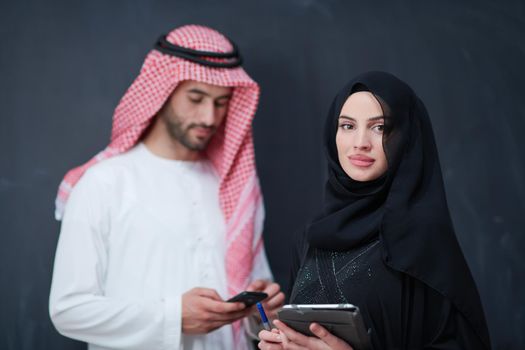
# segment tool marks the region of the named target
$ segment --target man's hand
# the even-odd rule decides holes
[[[265,299],[262,303],[266,313],[269,319],[276,319],[277,311],[283,306],[285,297],[284,293],[280,290],[280,286],[276,283],[270,281],[264,280],[255,280],[247,287],[247,291],[255,291],[267,293],[269,297]],[[253,312],[258,315],[257,311]]]
[[[215,290],[206,288],[193,288],[182,295],[182,332],[186,334],[201,334],[208,333],[227,324],[231,323],[248,315],[252,311],[248,308],[246,308],[244,304],[239,302],[235,303],[229,302],[225,302],[218,294]]]

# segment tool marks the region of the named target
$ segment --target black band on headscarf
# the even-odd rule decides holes
[[[171,43],[166,39],[166,35],[162,35],[157,41],[153,48],[165,54],[182,58],[205,66],[217,68],[232,68],[240,66],[242,63],[242,58],[236,45],[233,41],[229,40],[233,48],[231,52],[222,53],[218,52],[202,51],[187,48]],[[225,59],[228,60],[224,62],[216,61],[210,61],[209,58],[220,59]]]

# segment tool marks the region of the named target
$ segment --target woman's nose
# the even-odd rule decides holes
[[[367,150],[371,148],[370,138],[369,138],[367,133],[366,130],[362,130],[364,131],[359,131],[356,133],[356,137],[354,141],[354,148],[357,149]]]

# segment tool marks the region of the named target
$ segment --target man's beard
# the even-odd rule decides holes
[[[193,123],[188,125],[185,130],[181,122],[169,120],[169,118],[163,118],[169,134],[171,138],[177,141],[181,144],[188,149],[192,151],[203,151],[207,146],[211,138],[211,137],[201,140],[192,141],[189,135],[189,133],[192,128],[199,127],[210,129],[213,135],[215,131],[216,127],[203,124],[197,124]]]

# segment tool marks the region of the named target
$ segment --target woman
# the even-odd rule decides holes
[[[455,236],[446,201],[441,172],[431,124],[424,105],[407,84],[390,74],[382,72],[369,72],[355,78],[337,95],[330,109],[325,128],[325,147],[328,160],[329,175],[323,212],[299,236],[292,269],[292,289],[289,302],[295,304],[319,304],[352,303],[360,308],[365,324],[369,328],[373,349],[490,349],[490,341],[478,292]],[[309,327],[317,337],[307,337],[294,331],[281,322],[275,320],[276,330],[260,332],[260,349],[351,349],[350,345],[335,337],[316,323]]]

